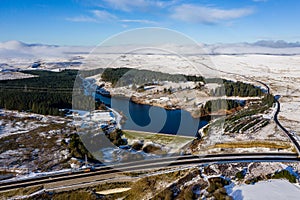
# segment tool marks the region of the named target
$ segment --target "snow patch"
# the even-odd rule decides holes
[[[239,200],[244,199],[242,200],[264,199],[280,200],[284,199],[293,200],[299,200],[300,190],[299,188],[285,180],[267,180],[269,181],[265,181],[259,182],[253,185],[236,185],[232,184],[226,187],[227,191],[228,194],[233,197],[234,200]]]

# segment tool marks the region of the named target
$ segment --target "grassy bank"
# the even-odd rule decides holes
[[[145,132],[139,131],[128,130],[124,130],[123,129],[124,137],[128,139],[129,145],[132,141],[137,140],[144,140],[144,142],[151,142],[160,144],[171,148],[175,150],[175,149],[179,149],[179,148],[184,146],[188,143],[192,141],[195,138],[193,137],[189,137],[178,135],[172,135],[156,133]]]
[[[212,146],[209,147],[209,149],[218,148],[253,148],[257,147],[262,148],[283,149],[287,149],[291,148],[291,144],[286,142],[281,142],[263,141],[245,141],[241,142],[237,142],[223,143],[216,144]]]

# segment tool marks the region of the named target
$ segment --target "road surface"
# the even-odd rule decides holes
[[[185,167],[196,166],[215,163],[224,163],[247,162],[291,162],[300,161],[300,159],[297,154],[289,153],[250,153],[248,154],[225,154],[203,155],[197,156],[193,155],[189,155],[170,157],[162,158],[151,160],[145,160],[133,162],[114,165],[108,166],[97,167],[94,171],[87,172],[79,171],[81,172],[68,173],[68,172],[51,176],[39,177],[29,179],[25,179],[16,181],[4,181],[0,182],[0,191],[4,191],[26,187],[31,186],[38,186],[53,183],[55,183],[55,187],[64,186],[66,181],[70,181],[67,184],[76,185],[81,183],[86,183],[86,179],[82,179],[89,177],[93,178],[97,176],[100,180],[102,176],[105,181],[105,176],[110,175],[116,176],[122,172],[128,172],[150,170],[166,168],[173,167]]]

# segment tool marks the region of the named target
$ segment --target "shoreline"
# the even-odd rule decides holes
[[[197,136],[193,137],[191,136],[177,135],[165,133],[161,133],[149,132],[145,131],[131,130],[125,129],[122,131],[127,132],[125,131],[132,132],[143,134],[159,135],[173,137],[179,137],[186,138],[195,139],[196,137]]]
[[[107,109],[111,111],[115,117],[115,120],[117,124],[117,127],[115,128],[122,129],[121,123],[122,117],[122,115],[115,110],[111,108],[107,107]]]
[[[135,96],[133,97],[128,97],[124,95],[119,95],[115,94],[115,95],[110,94],[109,96],[101,94],[98,94],[108,98],[124,99],[128,100],[133,103],[138,105],[153,106],[165,109],[165,110],[170,111],[183,110],[187,112],[195,119],[203,120],[207,121],[211,120],[209,118],[217,116],[223,116],[219,113],[213,113],[201,116],[196,115],[191,111],[187,110],[189,109],[181,108],[180,106],[170,107],[162,105],[157,103],[158,104],[151,103],[147,103],[143,100],[137,100]],[[107,107],[109,109],[113,109],[108,107]]]
[[[130,101],[136,104],[145,105],[160,107],[165,109],[166,110],[183,110],[180,106],[176,105],[178,106],[170,106],[172,107],[165,105],[164,105],[157,103],[146,103],[145,100],[141,100],[137,98],[139,97],[133,96],[131,97],[126,97],[129,98]]]
[[[138,105],[153,106],[162,108],[168,111],[184,110],[185,111],[189,113],[195,119],[210,121],[211,118],[216,117],[222,116],[233,113],[234,112],[240,110],[240,108],[233,109],[229,110],[221,110],[217,111],[207,114],[201,116],[196,114],[194,113],[196,112],[191,111],[187,108],[183,108],[178,105],[170,107],[171,106],[164,105],[157,103],[147,103],[145,99],[139,99],[136,96],[128,97],[124,95],[116,94],[111,94],[108,96],[100,94],[102,95],[102,96],[110,98],[124,99],[128,100],[133,103]]]

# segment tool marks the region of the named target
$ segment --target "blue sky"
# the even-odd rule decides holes
[[[208,43],[216,43],[253,42],[259,40],[285,40],[291,42],[300,41],[300,1],[296,0],[194,0],[190,1],[174,0],[0,0],[0,41],[17,40],[29,43],[40,43],[64,45],[96,45],[107,38],[117,33],[135,28],[150,27],[161,27],[173,29],[189,36],[199,42]]]

